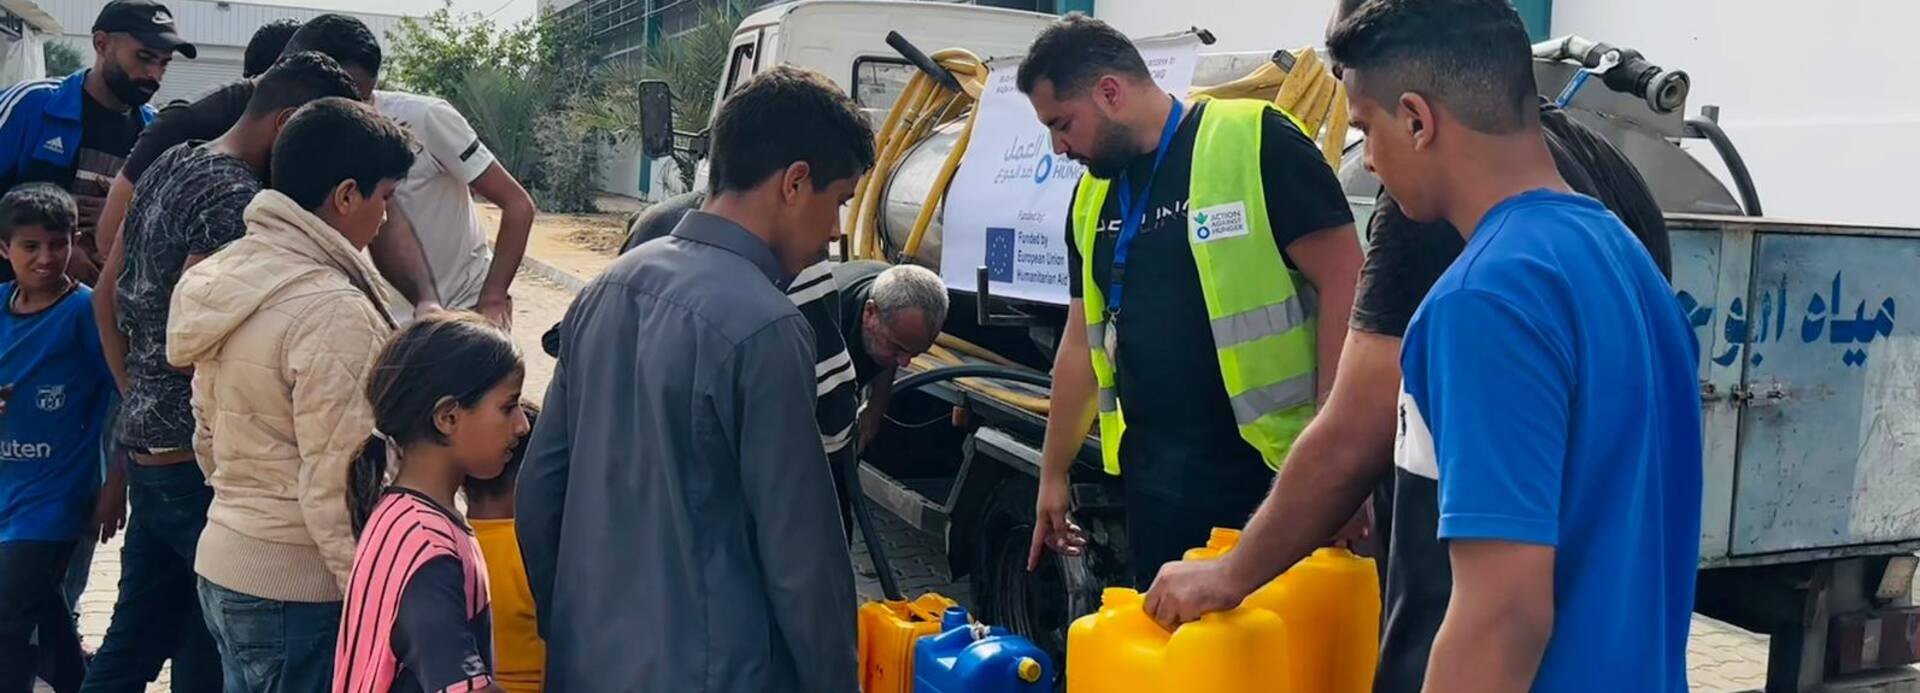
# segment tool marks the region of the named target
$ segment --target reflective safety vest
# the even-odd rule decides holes
[[[1271,232],[1260,160],[1263,115],[1272,105],[1261,100],[1210,100],[1202,111],[1192,157],[1187,235],[1203,293],[1219,366],[1240,434],[1277,471],[1294,440],[1312,417],[1316,390],[1314,328],[1309,310]],[[1092,364],[1099,390],[1099,427],[1104,469],[1110,474],[1120,474],[1118,454],[1125,426],[1112,357],[1106,350],[1107,314],[1102,285],[1095,279],[1093,254],[1101,216],[1112,182],[1088,176],[1081,179],[1072,210],[1076,242],[1083,261],[1083,294]],[[1298,119],[1279,110],[1299,127]]]

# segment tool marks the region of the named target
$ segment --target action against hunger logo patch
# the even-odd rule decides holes
[[[1192,241],[1198,243],[1205,243],[1227,238],[1245,236],[1248,232],[1245,207],[1243,203],[1236,201],[1195,210],[1189,218],[1189,224]]]

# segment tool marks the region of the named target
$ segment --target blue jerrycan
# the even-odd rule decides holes
[[[972,622],[966,609],[955,606],[944,611],[940,634],[920,638],[915,645],[914,693],[1045,693],[1051,691],[1057,672],[1049,656],[1032,642],[1005,629]]]

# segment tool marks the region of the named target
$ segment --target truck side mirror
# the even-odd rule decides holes
[[[663,80],[647,80],[639,83],[638,88],[639,112],[641,117],[643,153],[650,158],[660,158],[670,156],[673,150],[674,138],[672,110],[673,97],[670,86]]]

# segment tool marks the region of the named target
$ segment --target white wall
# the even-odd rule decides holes
[[[1913,169],[1920,161],[1920,94],[1906,86],[1904,53],[1911,27],[1920,22],[1920,4],[1903,0],[1829,0],[1814,4],[1779,0],[1556,0],[1552,24],[1554,34],[1573,33],[1639,49],[1659,65],[1688,71],[1694,80],[1690,108],[1712,103],[1722,107],[1721,122],[1747,161],[1769,216],[1920,226],[1920,210],[1912,202]],[[1705,143],[1692,147],[1703,160],[1715,158]]]
[[[323,7],[325,2],[300,2],[295,4],[312,6],[270,5],[230,0],[169,0],[165,3],[172,11],[179,34],[199,46],[220,45],[244,47],[258,27],[276,19],[289,18],[303,21],[332,10]],[[61,24],[68,35],[82,37],[90,36],[90,27],[100,11],[110,0],[56,0],[51,3],[41,3]],[[392,48],[386,34],[400,24],[401,15],[358,12],[345,12],[362,20],[386,49]]]
[[[616,142],[601,147],[598,173],[596,177],[596,187],[600,192],[657,202],[684,191],[679,181],[673,159],[666,157],[653,160],[647,180],[641,179],[641,160],[644,155],[639,140]]]
[[[198,47],[198,59],[176,56],[152,103],[161,106],[175,99],[194,99],[241,76],[245,45],[260,26],[283,17],[304,21],[323,13],[322,9],[208,0],[167,0],[180,34]],[[83,65],[90,67],[94,59],[89,28],[100,10],[110,0],[58,0],[49,6],[67,33],[58,39],[80,50]],[[349,13],[360,19],[389,52],[392,48],[388,33],[400,24],[400,15]]]
[[[1336,0],[1095,0],[1093,15],[1111,24],[1130,36],[1140,37],[1176,32],[1196,27],[1212,31],[1218,42],[1207,51],[1266,51],[1320,44],[1324,37],[1327,22],[1336,5]]]
[[[637,138],[629,142],[617,142],[601,145],[597,183],[598,189],[603,192],[637,198],[645,198],[640,177],[642,153]]]

